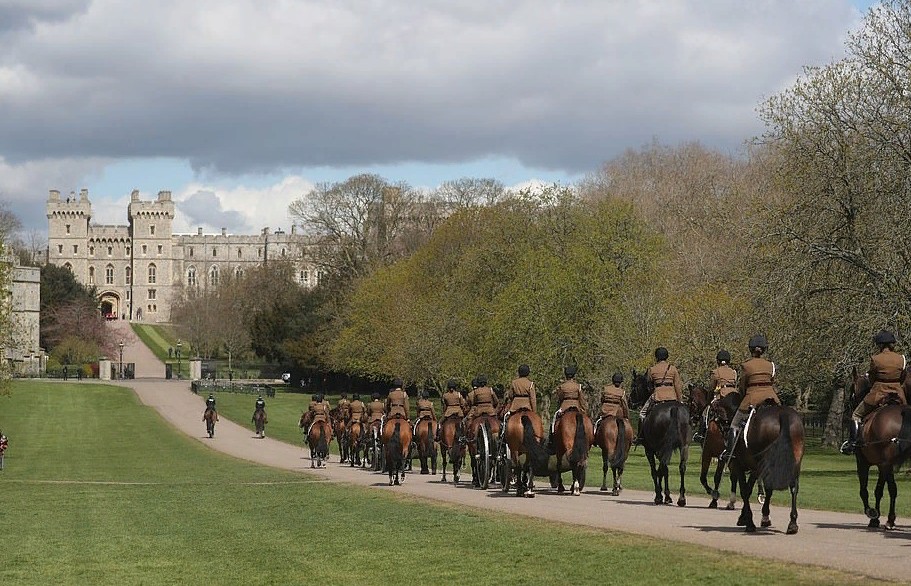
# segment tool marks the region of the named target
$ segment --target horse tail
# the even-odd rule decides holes
[[[429,455],[433,452],[434,436],[433,424],[433,420],[431,419],[426,426],[427,432],[425,439],[425,454]]]
[[[622,464],[626,457],[625,434],[625,419],[619,417],[615,417],[615,421],[617,425],[617,436],[615,449],[610,460],[610,464],[612,467],[616,467]]]
[[[523,441],[523,446],[530,462],[532,471],[546,467],[549,456],[548,452],[535,436],[534,429],[530,419],[527,415],[522,415],[521,422],[524,430]]]
[[[320,436],[317,445],[317,450],[319,454],[328,454],[328,447],[326,429],[326,425],[319,426]]]
[[[680,406],[675,404],[670,407],[669,412],[669,422],[662,439],[658,453],[659,460],[662,466],[668,466],[672,455],[675,448],[679,447],[680,443],[680,434],[679,432],[680,418],[679,414]]]
[[[402,447],[400,435],[400,422],[396,421],[392,435],[389,441],[389,452],[391,460],[390,464],[394,464],[397,466],[402,459]],[[396,469],[396,468],[390,465],[390,469]]]
[[[790,431],[792,416],[790,410],[786,408],[782,408],[779,414],[779,421],[780,429],[779,436],[768,447],[763,458],[760,472],[760,476],[766,488],[772,490],[781,490],[789,487],[795,479],[797,474],[797,462],[795,461]]]
[[[585,459],[586,451],[588,444],[587,438],[585,433],[584,420],[583,416],[580,412],[576,412],[576,427],[572,451],[569,456],[569,462],[577,464]]]
[[[902,410],[902,422],[897,439],[897,444],[899,453],[895,465],[896,469],[902,466],[911,456],[911,407],[904,407]]]

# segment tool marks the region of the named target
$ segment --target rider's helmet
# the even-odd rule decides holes
[[[346,392],[342,392],[340,395],[341,400],[342,399],[346,399],[347,398],[347,394]]]
[[[887,330],[883,329],[874,337],[874,341],[877,345],[881,345],[883,346],[896,343],[896,340],[893,334]]]
[[[358,393],[354,393],[352,396],[352,400],[355,401],[356,401],[360,400],[360,396]]]
[[[447,384],[447,389],[456,389],[458,385],[456,380],[454,379],[449,379],[448,383]]]
[[[403,387],[403,380],[400,378],[396,378],[392,380],[392,385],[394,389]]]
[[[564,374],[567,379],[574,378],[577,372],[577,367],[574,365],[569,365],[564,368]]]
[[[210,399],[214,399],[214,394],[212,393],[210,393],[208,397]]]
[[[720,364],[730,364],[731,360],[731,354],[726,350],[722,349],[717,353],[716,357],[716,361]]]
[[[487,385],[488,380],[486,375],[484,374],[478,374],[475,380],[477,384],[474,386],[478,387],[482,387]]]
[[[375,400],[379,400],[380,398],[380,393],[378,392],[374,392],[372,395],[372,399]]]
[[[525,377],[529,376],[530,372],[530,368],[527,364],[523,364],[518,367],[518,375],[521,377]]]
[[[262,401],[263,400],[263,396],[260,394],[257,399],[258,401]]]
[[[319,403],[320,402],[322,402],[324,397],[323,394],[318,394],[314,396],[315,401]]]
[[[749,349],[751,350],[758,349],[763,352],[767,350],[768,346],[768,343],[765,337],[761,334],[755,334],[749,341]]]
[[[426,399],[430,398],[429,397],[429,391],[425,389],[421,391],[421,398]]]
[[[612,382],[617,385],[622,384],[624,379],[623,373],[619,372],[615,372],[612,377]]]
[[[669,359],[669,354],[668,350],[664,347],[658,347],[655,351],[654,355],[656,360],[660,362]]]

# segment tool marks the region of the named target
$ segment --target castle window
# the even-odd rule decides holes
[[[126,299],[129,300],[131,299],[131,292],[132,291],[128,290],[126,292]]]
[[[128,286],[132,284],[132,271],[131,267],[127,266],[125,269],[125,282]]]
[[[71,232],[71,225],[69,224],[67,224],[65,228],[66,228],[66,234],[68,234],[68,236]]]
[[[94,246],[90,246],[89,250],[89,254],[93,256],[94,256],[95,252],[95,248]]]
[[[242,278],[243,274],[243,272],[242,268],[238,266],[238,267],[235,268],[234,274],[236,279],[238,279]]]
[[[130,256],[131,252],[131,247],[126,247],[126,256]]]
[[[95,271],[94,267],[89,267],[88,272],[88,284],[90,285],[94,285],[95,279]]]
[[[324,275],[323,271],[318,271],[317,276],[317,284],[320,284],[323,280]]]
[[[189,248],[188,249],[188,255],[189,257],[193,257],[193,248],[191,247]]]
[[[281,250],[281,255],[283,258],[286,254],[286,250],[287,249],[283,248]]]
[[[148,292],[148,299],[151,300],[155,300],[157,292],[156,289],[149,289]]]
[[[258,257],[262,258],[262,248],[258,248]]]
[[[303,270],[301,271],[300,272],[300,282],[303,283],[308,283],[309,279],[309,275],[308,271],[304,270]]]
[[[209,284],[214,287],[218,285],[219,272],[217,265],[213,265],[210,269],[209,274]]]
[[[242,252],[241,248],[238,248],[237,251],[237,258],[240,259],[242,258]]]
[[[198,286],[197,275],[196,268],[192,266],[187,269],[187,286],[194,287]]]
[[[158,245],[157,247],[157,251],[159,255],[161,255],[163,251],[163,245]]]
[[[58,247],[58,253],[61,254],[62,254],[63,249],[63,245],[61,244],[59,244]]]
[[[156,266],[154,263],[150,263],[148,267],[148,284],[156,284]]]
[[[150,235],[155,235],[155,225],[150,225],[149,228]]]
[[[114,268],[112,264],[107,264],[105,271],[105,283],[109,285],[114,284]]]
[[[212,256],[215,257],[217,256],[217,249],[213,248],[212,252]]]
[[[108,246],[107,248],[107,252],[108,256],[111,256],[113,252],[113,248],[112,246]]]
[[[142,253],[144,256],[147,252],[147,245],[143,244],[142,247]]]
[[[73,254],[78,254],[78,245],[73,245]]]

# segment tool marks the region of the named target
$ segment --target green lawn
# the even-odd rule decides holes
[[[140,406],[132,392],[113,386],[15,382],[11,398],[0,398],[0,428],[9,436],[11,445],[0,478],[4,499],[0,512],[0,582],[7,584],[303,584],[470,583],[474,584],[633,583],[702,584],[731,578],[731,554],[615,532],[605,532],[424,502],[407,495],[317,481],[307,475],[270,469],[223,456],[171,429],[152,409]],[[843,573],[737,556],[737,584],[800,583],[859,583],[863,579]]]
[[[173,327],[165,325],[134,323],[130,325],[140,339],[155,355],[161,362],[173,364],[174,373],[177,374],[177,360],[173,352],[176,348],[179,339]],[[187,359],[189,352],[189,344],[182,344],[182,350],[185,356],[180,365],[181,376],[185,378],[189,377],[189,363]],[[172,349],[172,355],[168,354],[169,349]]]

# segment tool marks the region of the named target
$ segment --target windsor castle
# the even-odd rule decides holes
[[[245,269],[279,259],[293,263],[297,280],[302,287],[315,286],[320,276],[304,254],[308,240],[292,226],[290,234],[265,228],[258,235],[233,235],[222,229],[220,234],[204,234],[201,227],[196,234],[172,234],[172,223],[176,214],[170,191],[160,191],[154,201],[141,200],[139,191],[133,191],[128,205],[128,225],[100,225],[92,223],[92,207],[86,189],[63,198],[58,190],[51,190],[47,201],[48,235],[48,262],[69,269],[81,283],[97,288],[101,311],[107,318],[154,322],[169,322],[172,301],[178,299],[183,287],[216,287],[225,274],[242,275]]]

